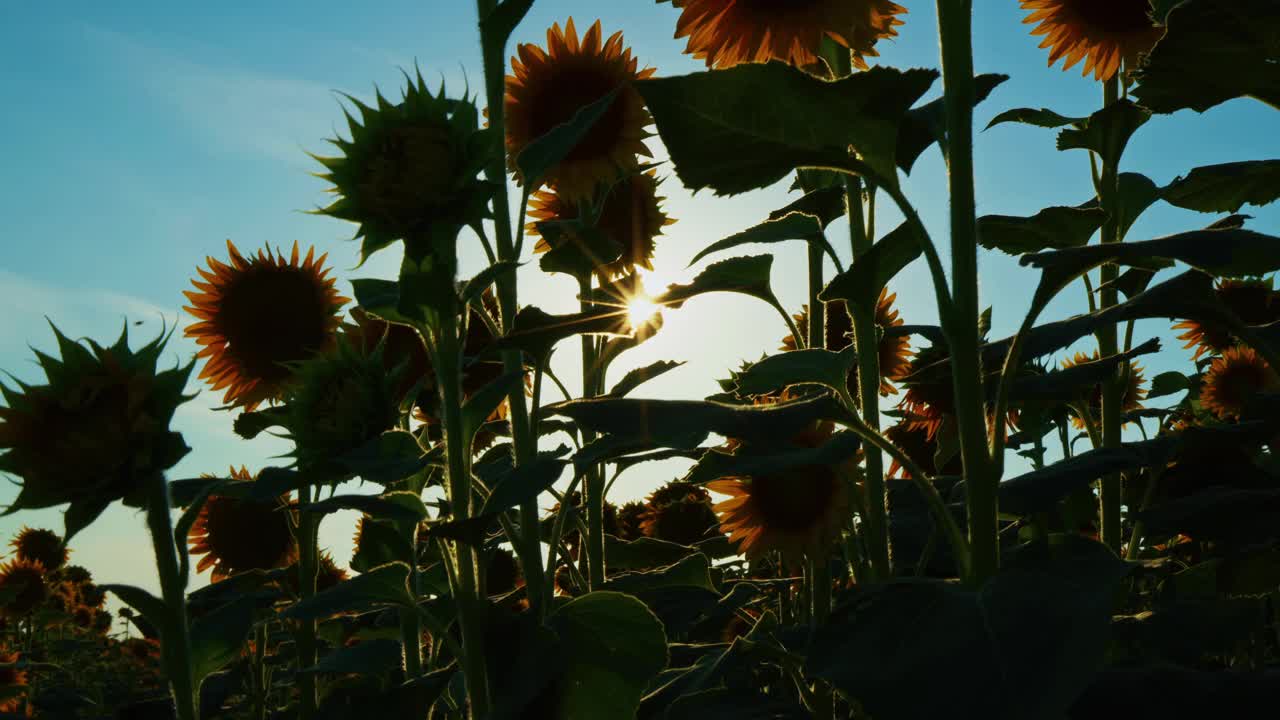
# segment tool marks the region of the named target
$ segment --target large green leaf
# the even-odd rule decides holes
[[[861,444],[860,439],[851,432],[843,431],[835,434],[822,445],[814,448],[797,448],[771,449],[765,452],[747,452],[743,450],[732,454],[714,449],[708,450],[690,470],[680,479],[684,482],[701,484],[725,477],[743,477],[757,475],[772,475],[799,468],[834,465],[840,463],[853,461]],[[797,473],[794,482],[805,483],[806,478]]]
[[[1280,270],[1280,238],[1241,228],[1226,228],[1189,231],[1151,240],[1071,248],[1026,255],[1020,260],[1021,264],[1038,268],[1079,274],[1107,262],[1141,266],[1148,263],[1150,258],[1161,258],[1180,261],[1213,275],[1237,277],[1260,275]]]
[[[825,81],[782,63],[744,64],[728,69],[640,81],[636,84],[655,120],[663,142],[684,185],[694,190],[711,187],[717,194],[734,194],[768,186],[800,167],[828,164],[846,159],[849,146],[888,183],[896,180],[895,149],[905,113],[931,86],[938,73],[927,70],[900,71],[879,66],[837,81]]]
[[[823,234],[823,223],[818,217],[800,212],[793,212],[764,222],[711,244],[695,255],[689,262],[691,266],[709,255],[743,245],[755,243],[769,244],[793,240],[802,240],[818,244],[830,257],[837,258],[835,252]]]
[[[296,620],[321,619],[343,612],[367,609],[371,607],[386,606],[413,607],[413,600],[409,593],[407,582],[410,567],[401,561],[383,565],[320,592],[287,608],[280,613],[282,618]]]
[[[1146,467],[1161,466],[1171,458],[1176,449],[1176,442],[1167,437],[1160,437],[1153,440],[1123,443],[1116,447],[1094,449],[999,483],[998,491],[1001,511],[1020,515],[1049,510],[1061,499],[1106,475]]]
[[[695,548],[650,537],[643,537],[629,541],[620,540],[612,535],[605,534],[606,561],[610,571],[644,570],[672,564],[697,552]]]
[[[1073,538],[1058,538],[1022,551],[1033,557],[1008,561],[1004,570],[976,591],[947,583],[903,580],[859,590],[849,603],[833,612],[831,622],[813,637],[806,668],[809,674],[825,679],[856,700],[877,720],[929,720],[942,717],[1035,720],[1060,720],[1079,693],[1085,689],[1105,656],[1114,589],[1127,570],[1104,546]]]
[[[781,353],[761,359],[739,372],[733,374],[732,379],[736,384],[738,393],[744,395],[759,395],[783,389],[792,385],[814,383],[839,391],[846,388],[849,373],[856,363],[856,352],[852,345],[839,352],[821,349],[807,349]]]
[[[669,371],[682,366],[685,362],[666,361],[655,361],[649,365],[631,370],[611,388],[607,395],[611,397],[623,397],[640,385]]]
[[[999,114],[988,123],[986,130],[1001,124],[1013,122],[1045,128],[1054,129],[1070,125],[1079,125],[1088,119],[1083,117],[1072,117],[1064,116],[1046,108],[1037,109],[1029,108],[1015,108]]]
[[[634,718],[642,696],[649,683],[667,664],[667,639],[662,625],[650,610],[635,597],[616,592],[598,591],[578,597],[556,610],[547,620],[547,625],[558,634],[567,664],[559,689],[561,695],[555,717],[565,720],[586,720],[596,718]]]
[[[249,594],[240,597],[194,620],[190,627],[190,641],[193,676],[199,684],[204,678],[240,657],[246,639],[253,626],[257,612],[261,607],[270,606],[272,595]]]
[[[678,308],[687,300],[700,295],[713,292],[730,292],[748,295],[763,300],[776,308],[781,307],[770,286],[770,276],[773,260],[772,254],[731,258],[711,264],[702,271],[689,284],[674,284],[654,300],[656,304]]]
[[[1161,190],[1161,197],[1175,206],[1202,212],[1223,213],[1236,213],[1245,205],[1263,206],[1280,198],[1280,160],[1257,160],[1214,165],[1195,168],[1186,177],[1179,177]]]
[[[300,673],[333,674],[352,674],[380,676],[400,667],[403,656],[402,643],[396,639],[384,638],[373,638],[360,641],[353,645],[339,647],[326,655],[314,666],[301,669]]]
[[[851,303],[874,306],[882,289],[904,268],[921,255],[923,251],[919,236],[907,223],[903,223],[873,245],[871,249],[855,259],[849,269],[835,276],[821,292],[819,298],[825,301],[843,299]]]
[[[1058,150],[1085,149],[1098,154],[1104,167],[1118,167],[1124,151],[1134,132],[1148,121],[1151,115],[1150,111],[1127,100],[1120,100],[1096,112],[1087,119],[1061,131],[1058,137]]]
[[[157,628],[165,627],[168,623],[168,611],[162,599],[156,597],[146,590],[134,586],[119,584],[104,584],[99,587],[103,590],[116,595],[119,599],[138,613]]]
[[[340,495],[300,506],[305,511],[324,514],[344,510],[355,510],[379,519],[411,524],[419,522],[428,516],[428,511],[418,495],[407,491],[398,491],[377,495]]]
[[[935,143],[939,144],[945,156],[946,149],[945,98],[939,98],[933,101],[912,109],[908,112],[899,133],[896,151],[896,163],[906,173],[910,173],[915,162],[926,149]],[[1007,75],[997,74],[985,74],[974,77],[975,104],[983,102],[997,86],[1009,79]]]
[[[1094,233],[1106,222],[1107,214],[1099,208],[1067,207],[1048,207],[1029,217],[989,215],[978,218],[977,223],[978,242],[987,249],[997,249],[1012,255],[1081,246],[1086,245]]]
[[[578,109],[570,120],[553,128],[544,135],[530,142],[514,160],[526,186],[532,188],[540,186],[543,175],[566,157],[608,111],[617,98],[619,90],[615,89],[589,104]]]
[[[561,475],[568,462],[555,458],[541,455],[532,461],[519,465],[503,476],[491,490],[490,494],[480,511],[479,515],[492,515],[534,499],[554,484]]]
[[[527,353],[536,361],[541,361],[559,341],[580,334],[622,334],[626,326],[626,310],[606,307],[581,313],[564,315],[551,315],[534,306],[526,306],[518,312],[511,330],[491,346],[492,350],[518,349]]]
[[[1118,230],[1120,237],[1125,236],[1136,220],[1153,204],[1161,198],[1162,190],[1149,178],[1139,173],[1126,172],[1119,175],[1118,180],[1119,189],[1118,212],[1120,216]],[[1100,206],[1098,199],[1095,197],[1078,207],[1085,208],[1095,208]]]
[[[463,401],[462,412],[463,434],[469,444],[477,431],[510,394],[524,388],[526,374],[524,370],[517,370],[502,375],[486,384]]]
[[[1142,104],[1161,114],[1189,108],[1202,112],[1218,104],[1238,97],[1249,96],[1280,109],[1280,67],[1275,60],[1280,54],[1280,6],[1271,0],[1189,0],[1176,6],[1167,16],[1167,32],[1134,74],[1140,83],[1133,92]]]

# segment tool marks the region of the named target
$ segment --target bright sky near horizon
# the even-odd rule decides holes
[[[29,346],[48,350],[54,343],[45,316],[71,336],[113,340],[127,317],[135,344],[190,318],[180,311],[195,268],[208,255],[224,257],[227,237],[246,250],[301,242],[328,253],[344,295],[356,277],[394,277],[400,251],[385,250],[358,271],[354,226],[303,212],[325,202],[325,183],[308,174],[319,168],[305,153],[328,153],[325,138],[344,128],[337,90],[368,99],[375,83],[396,98],[403,68],[419,67],[426,78],[442,78],[453,95],[482,84],[473,3],[393,0],[359,5],[324,0],[188,5],[147,1],[126,3],[7,3],[0,7],[0,79],[8,99],[0,118],[5,160],[0,166],[0,217],[4,218],[0,273],[0,368],[27,382],[42,379]],[[697,299],[680,312],[668,312],[662,334],[619,360],[612,377],[659,359],[684,360],[688,364],[648,384],[637,395],[696,398],[718,391],[713,381],[744,361],[776,350],[787,329],[776,314],[752,298],[722,296]],[[1048,205],[1080,204],[1092,195],[1086,154],[1057,152],[1051,131],[1006,124],[977,136],[979,214],[1029,215]],[[1280,156],[1274,109],[1240,99],[1206,112],[1158,116],[1137,134],[1123,165],[1163,184],[1199,165]],[[976,69],[1012,75],[976,113],[979,130],[999,111],[1013,107],[1048,107],[1067,115],[1087,115],[1098,107],[1102,90],[1078,72],[1049,69],[1014,0],[983,0],[974,18]],[[754,224],[787,202],[786,184],[725,200],[685,191],[666,166],[666,212],[678,221],[659,242],[651,289],[696,275],[688,260],[707,244]],[[606,35],[620,29],[641,63],[671,76],[703,69],[672,36],[677,10],[646,0],[604,3],[575,0],[538,0],[512,40],[542,44],[547,26],[573,16],[582,31],[599,15]],[[171,477],[223,472],[230,465],[260,469],[289,448],[280,440],[241,441],[233,434],[230,414],[213,410],[221,398],[207,391],[178,411],[177,426],[195,449]],[[72,562],[90,567],[100,581],[157,587],[142,517],[116,506],[74,540]],[[994,337],[1009,334],[1020,322],[1036,278],[1005,255],[982,253],[983,304],[994,306]],[[898,0],[911,10],[897,40],[880,44],[883,65],[938,67],[934,3]],[[946,176],[935,148],[920,160],[904,187],[946,251]],[[893,282],[903,318],[914,324],[937,320],[926,270],[917,262]],[[797,311],[805,296],[805,253],[799,243],[775,247],[774,286],[785,305]],[[521,300],[554,312],[575,306],[571,280],[539,274],[534,263],[521,272]],[[1203,226],[1215,219],[1159,204],[1136,224],[1129,237],[1140,239]],[[1162,321],[1140,323],[1135,338],[1162,337],[1167,350],[1144,361],[1149,374],[1186,365],[1188,358]],[[614,492],[618,501],[642,496],[681,470],[669,464],[633,470]],[[353,515],[327,518],[321,539],[343,566],[350,555]],[[63,527],[59,510],[0,517],[0,541],[23,525]],[[1075,287],[1051,306],[1048,319],[1083,311],[1084,299]],[[1247,208],[1256,230],[1280,231],[1280,208]],[[166,353],[169,362],[186,362],[195,347],[178,332]],[[577,352],[562,351],[561,376],[575,377]],[[878,228],[892,229],[899,217],[881,202]],[[830,240],[847,259],[848,239],[835,225]],[[472,247],[465,254],[467,275],[480,268],[480,252]],[[649,144],[659,159],[666,157],[655,137]],[[5,486],[0,504],[16,493]]]

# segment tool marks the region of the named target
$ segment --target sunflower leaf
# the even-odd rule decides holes
[[[918,235],[907,223],[903,223],[873,245],[871,249],[853,261],[848,270],[835,276],[819,294],[820,299],[828,302],[842,299],[855,304],[862,304],[873,310],[882,289],[903,269],[923,253]]]
[[[1153,204],[1161,198],[1161,189],[1149,178],[1139,173],[1120,173],[1118,178],[1119,190],[1118,200],[1120,220],[1118,228],[1119,237],[1124,237],[1137,219]],[[1096,196],[1077,207],[1088,209],[1102,207]]]
[[[1048,207],[1029,217],[989,215],[978,218],[977,223],[978,242],[983,248],[1000,250],[1012,255],[1086,245],[1090,238],[1106,221],[1107,214],[1098,208],[1062,207]]]
[[[882,182],[896,182],[895,148],[906,113],[934,82],[937,72],[919,69],[903,71],[879,66],[837,81],[823,80],[779,62],[764,64],[749,63],[726,69],[636,82],[683,183],[692,190],[710,188],[717,194],[735,194],[768,186],[801,167],[826,165],[846,159],[849,146],[882,178]]]
[[[316,665],[299,670],[300,674],[353,674],[373,676],[381,676],[399,668],[403,657],[401,641],[390,638],[370,638],[350,646],[341,646],[324,656]]]
[[[103,584],[100,588],[115,595],[121,600],[157,628],[166,627],[169,623],[168,609],[164,602],[146,590],[134,586],[119,584]]]
[[[686,363],[664,360],[660,360],[649,365],[631,370],[605,395],[609,397],[623,397],[642,384],[681,366]]]
[[[1159,113],[1171,113],[1188,108],[1201,112],[1237,97],[1253,97],[1275,108],[1280,107],[1280,71],[1274,59],[1280,56],[1280,7],[1270,0],[1189,0],[1174,7],[1166,18],[1167,31],[1134,74],[1139,82],[1133,93],[1143,105]]]
[[[1092,268],[1107,262],[1143,267],[1149,265],[1149,258],[1176,260],[1216,276],[1244,277],[1269,273],[1280,269],[1280,238],[1241,228],[1226,228],[1189,231],[1151,240],[1081,247],[1042,252],[1023,256],[1019,263],[1047,271],[1070,273],[1077,276]]]
[[[1161,196],[1165,201],[1178,207],[1202,212],[1219,213],[1237,213],[1245,203],[1261,207],[1280,198],[1280,160],[1258,160],[1214,165],[1195,168],[1185,177],[1179,177],[1161,190]]]
[[[1037,109],[1027,108],[1016,108],[1001,113],[991,120],[985,128],[988,129],[1001,124],[1013,122],[1044,128],[1054,129],[1070,125],[1078,125],[1084,122],[1088,118],[1064,116],[1046,108]]]
[[[190,628],[190,640],[192,671],[197,687],[204,678],[240,657],[246,639],[254,623],[255,615],[260,608],[269,607],[275,599],[274,594],[253,593],[242,596],[192,620]]]
[[[819,447],[791,448],[761,452],[746,453],[740,452],[731,454],[715,449],[708,450],[696,464],[681,478],[682,482],[702,484],[726,477],[744,477],[780,473],[800,467],[831,465],[853,460],[861,444],[861,440],[851,432],[838,432]],[[794,482],[805,482],[805,478],[799,477]]]
[[[535,499],[558,481],[568,463],[560,459],[541,455],[534,460],[521,464],[502,476],[492,488],[490,494],[479,511],[478,516],[490,516]]]
[[[406,491],[397,491],[378,495],[339,495],[315,502],[300,505],[299,509],[310,512],[324,514],[345,510],[354,510],[368,515],[374,518],[399,523],[415,524],[428,517],[427,508],[416,494]]]
[[[414,602],[407,585],[409,566],[401,562],[394,562],[377,567],[320,592],[287,608],[280,613],[281,618],[295,620],[321,619],[343,612],[382,606],[414,607]]]
[[[846,388],[850,371],[856,363],[856,352],[852,345],[839,352],[822,349],[809,349],[780,353],[757,361],[744,370],[733,375],[732,379],[737,385],[737,393],[744,395],[755,395],[767,393],[794,385],[816,383],[838,391]]]
[[[710,292],[732,292],[744,294],[763,300],[776,307],[780,306],[771,288],[770,277],[773,260],[773,255],[735,257],[717,262],[708,266],[688,284],[674,284],[654,300],[655,304],[678,308],[690,298]]]
[[[546,273],[563,273],[576,277],[588,275],[601,267],[618,260],[624,250],[622,244],[609,234],[595,227],[589,227],[577,220],[539,222],[537,226],[540,234],[551,247],[539,260],[539,268]]]
[[[507,41],[514,30],[525,16],[533,4],[533,0],[504,0],[499,3],[495,3],[489,12],[482,18],[480,23],[482,38],[485,45],[491,47],[505,47]]]
[[[526,187],[535,188],[539,186],[545,173],[557,165],[573,150],[608,111],[619,94],[620,89],[615,89],[596,100],[578,109],[568,121],[553,128],[544,135],[530,142],[515,158],[516,165]]]
[[[358,305],[372,315],[385,321],[414,326],[423,319],[400,305],[401,294],[399,282],[380,279],[356,279],[351,281],[353,292]]]
[[[1120,100],[1098,111],[1082,122],[1061,131],[1058,136],[1058,150],[1083,149],[1097,153],[1104,167],[1118,167],[1127,143],[1135,132],[1150,119],[1151,111],[1127,100]]]
[[[897,141],[896,162],[903,171],[909,175],[914,164],[921,154],[936,142],[946,154],[945,105],[945,98],[939,98],[926,104],[912,109],[907,113]],[[1001,74],[985,74],[974,77],[975,105],[984,101],[996,87],[1008,80],[1009,76]]]
[[[520,267],[521,263],[513,261],[501,261],[488,266],[466,282],[460,295],[461,304],[471,305],[480,299],[486,289],[500,278],[508,273],[513,273]]]
[[[1160,397],[1171,395],[1188,390],[1191,386],[1190,379],[1182,373],[1174,371],[1170,371],[1159,374],[1152,378],[1151,385],[1146,397],[1148,401]]]
[[[516,349],[524,351],[536,362],[541,362],[558,342],[578,334],[611,335],[622,335],[626,324],[626,311],[610,307],[602,307],[581,313],[565,315],[552,315],[534,306],[527,306],[520,309],[509,332],[490,346],[489,351]]]
[[[402,533],[389,523],[365,520],[361,523],[354,552],[349,564],[351,569],[360,573],[364,573],[383,564],[394,562],[412,562],[414,555],[413,546]]]
[[[619,539],[612,535],[605,534],[605,548],[607,564],[613,570],[619,571],[636,570],[644,570],[677,562],[697,552],[695,548],[651,537],[643,537],[629,541]]]
[[[697,253],[687,265],[691,266],[709,255],[743,245],[755,243],[770,244],[793,240],[802,240],[819,245],[827,254],[838,262],[838,258],[823,232],[824,223],[820,217],[800,212],[791,213],[771,219],[713,243]]]
[[[524,387],[525,373],[523,369],[507,373],[489,382],[464,400],[461,411],[463,436],[469,445],[477,431],[511,393],[519,390]]]

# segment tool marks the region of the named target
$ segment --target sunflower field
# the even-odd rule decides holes
[[[66,519],[61,530],[22,527],[0,569],[0,718],[576,720],[1237,717],[1280,707],[1280,297],[1280,238],[1241,211],[1280,200],[1280,158],[1191,167],[1165,186],[1125,161],[1125,147],[1159,116],[1241,100],[1280,111],[1280,4],[1274,0],[1023,0],[1006,2],[1053,64],[1083,74],[1099,89],[1092,115],[996,105],[1007,74],[974,74],[973,0],[900,4],[887,0],[662,0],[645,4],[707,69],[674,77],[641,64],[619,30],[567,19],[549,26],[543,43],[511,42],[536,0],[476,0],[480,57],[467,88],[429,83],[417,66],[368,102],[344,94],[328,152],[307,159],[332,195],[316,212],[353,231],[361,260],[395,256],[396,278],[339,278],[327,255],[305,245],[226,248],[201,264],[186,293],[182,333],[199,351],[174,367],[162,358],[176,327],[153,338],[71,339],[52,321],[56,352],[35,352],[42,382],[0,381],[0,470],[17,488],[5,515],[57,507]],[[753,361],[723,370],[714,395],[646,400],[644,384],[684,364],[671,359],[610,373],[620,356],[662,334],[664,319],[724,292],[745,296],[787,334]],[[1093,197],[1024,216],[980,214],[975,171],[975,107],[983,107],[990,136],[1024,125],[1079,161]],[[645,287],[671,216],[662,196],[676,188],[729,197],[785,183],[794,197],[698,251],[691,281]],[[226,425],[246,441],[273,433],[291,452],[257,471],[232,461],[193,478],[172,471],[190,451],[174,414],[201,389],[219,396]],[[154,556],[157,589],[96,581],[74,558],[74,538],[117,502],[135,511]],[[1013,335],[995,338],[979,292],[979,253],[1013,255],[1035,291]],[[926,152],[946,160],[946,222],[926,223],[903,181]],[[877,44],[937,27],[938,70],[880,64]],[[684,473],[639,500],[616,501],[633,468],[678,459]],[[1129,232],[1158,203],[1203,214],[1203,222],[1159,238]],[[550,274],[573,296],[576,312],[548,313],[520,284],[530,271]],[[787,308],[775,292],[775,258],[801,255],[808,302]],[[336,512],[359,513],[350,561],[321,546],[320,525]],[[904,291],[936,302],[938,325],[913,324],[898,301]],[[909,291],[891,282],[919,260],[932,283]],[[1087,299],[1087,312],[1057,318],[1052,303],[1066,293]],[[1157,353],[1175,354],[1182,369],[1156,373],[1145,367]],[[488,263],[463,275],[459,256],[474,251]],[[903,222],[877,228],[877,202]],[[1156,319],[1166,334],[1146,337],[1136,323]],[[554,360],[576,355],[572,378]]]

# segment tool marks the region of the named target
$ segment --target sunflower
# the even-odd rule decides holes
[[[595,272],[605,281],[626,275],[638,267],[651,271],[656,237],[662,233],[664,227],[675,222],[662,211],[661,203],[664,198],[657,195],[658,181],[654,169],[628,176],[611,186],[600,205],[593,225],[586,229],[598,231],[616,243],[622,249],[618,259],[602,262],[592,258]],[[590,248],[586,238],[579,235],[574,226],[582,227],[580,206],[575,202],[564,198],[556,191],[540,190],[531,197],[529,215],[533,220],[526,225],[527,232],[538,239],[534,252],[541,253],[552,250],[552,245],[541,233],[537,223],[544,222],[564,223],[564,242],[572,242],[583,248]]]
[[[128,656],[139,661],[146,661],[159,658],[161,649],[159,640],[151,638],[129,638],[120,643],[121,650]]]
[[[74,625],[82,629],[87,630],[93,629],[95,623],[97,612],[96,608],[81,605],[76,607],[72,611],[72,621]]]
[[[1022,9],[1033,11],[1024,20],[1025,24],[1039,23],[1031,35],[1045,35],[1040,48],[1050,48],[1049,65],[1053,65],[1061,58],[1065,58],[1064,70],[1068,70],[1082,59],[1087,58],[1083,70],[1085,77],[1092,72],[1098,82],[1110,80],[1120,69],[1122,60],[1129,67],[1135,65],[1140,54],[1148,53],[1164,32],[1152,21],[1150,0],[1020,0]]]
[[[704,487],[678,481],[673,481],[656,490],[648,497],[643,514],[640,518],[642,535],[684,545],[692,545],[709,538],[718,524],[718,518],[714,510],[710,495]]]
[[[214,391],[226,389],[223,402],[252,411],[263,401],[279,399],[293,375],[292,365],[332,346],[340,320],[338,312],[349,299],[339,295],[327,268],[322,267],[328,254],[316,258],[312,247],[301,264],[296,241],[289,259],[268,249],[245,258],[229,239],[230,265],[208,256],[209,270],[197,268],[204,281],[192,281],[197,291],[183,291],[192,304],[183,309],[199,319],[184,332],[202,346],[196,357],[208,359],[198,378],[206,380]]]
[[[238,573],[251,570],[268,570],[287,566],[296,558],[297,552],[287,513],[279,510],[290,502],[287,495],[268,502],[257,502],[212,493],[206,500],[188,534],[191,555],[203,555],[197,566],[197,573],[213,568],[211,580],[217,582]],[[251,482],[255,480],[243,466],[238,470],[232,467],[229,475],[234,481]]]
[[[799,466],[764,475],[724,478],[707,484],[708,490],[731,497],[713,506],[720,519],[720,528],[749,560],[756,560],[769,551],[779,550],[788,562],[798,562],[802,556],[823,557],[838,536],[849,510],[849,494],[844,475],[854,470],[852,458],[835,466],[829,465]],[[834,431],[831,422],[822,422],[791,437],[791,445],[800,448],[815,448],[823,445]],[[738,444],[737,453],[750,452],[750,447]]]
[[[22,489],[7,511],[71,504],[67,511],[88,522],[110,503],[120,498],[132,507],[142,507],[146,496],[146,481],[177,463],[189,450],[180,433],[170,431],[169,424],[177,406],[191,398],[183,393],[192,365],[156,373],[156,364],[169,336],[163,334],[134,352],[128,347],[127,328],[109,348],[88,340],[86,346],[69,339],[55,328],[61,359],[37,351],[38,360],[48,379],[48,385],[20,385],[16,391],[0,383],[5,404],[0,411],[0,471],[20,477]]]
[[[37,562],[16,558],[0,566],[0,597],[6,597],[5,605],[0,606],[0,613],[10,618],[23,618],[43,604],[52,593],[47,581],[44,567]]]
[[[947,357],[946,349],[936,346],[929,346],[918,351],[910,362],[905,376],[910,378],[898,408],[906,415],[908,427],[925,430],[927,441],[932,441],[946,419],[954,415],[954,387],[953,378],[949,366],[936,371],[930,368]]]
[[[619,537],[618,507],[611,502],[605,501],[603,509],[603,533]],[[564,531],[561,539],[576,558],[580,534],[572,518],[564,526]],[[587,508],[581,492],[575,490],[568,496],[568,502],[581,520],[585,523],[587,516]],[[561,507],[561,503],[556,503],[550,508],[549,513],[542,521],[543,534],[548,536]]]
[[[884,430],[885,437],[930,476],[943,475],[963,475],[962,457],[957,453],[941,468],[936,467],[935,458],[938,443],[929,435],[929,424],[907,415],[898,423]],[[891,478],[900,474],[904,478],[910,478],[910,474],[897,460],[892,459],[886,476]]]
[[[853,66],[865,70],[868,66],[864,58],[878,56],[875,46],[879,40],[897,36],[896,26],[903,24],[897,16],[907,12],[906,8],[888,0],[687,0],[674,6],[683,10],[676,26],[675,38],[688,38],[685,52],[705,61],[707,67],[726,68],[742,63],[780,60],[806,69],[818,63],[820,43],[828,37],[849,50]]]
[[[0,649],[0,713],[21,714],[24,702],[23,698],[27,691],[28,687],[26,671],[14,666],[22,660],[19,653]]]
[[[570,119],[582,108],[617,90],[617,95],[596,123],[558,165],[548,171],[541,180],[569,200],[589,199],[598,185],[613,183],[619,175],[632,174],[639,164],[637,156],[651,156],[644,142],[651,119],[638,92],[630,83],[652,76],[654,69],[637,70],[637,61],[623,44],[621,31],[602,41],[600,21],[595,22],[580,41],[571,17],[562,31],[558,22],[547,31],[547,50],[532,44],[518,44],[516,57],[511,60],[513,75],[507,76],[504,102],[506,118],[506,144],[514,171],[516,158],[529,144]]]
[[[1223,279],[1218,282],[1215,291],[1219,300],[1246,325],[1265,325],[1280,319],[1280,300],[1273,289],[1271,280],[1245,279]],[[1196,348],[1193,360],[1206,353],[1221,353],[1236,344],[1235,338],[1218,323],[1203,324],[1195,320],[1183,320],[1172,327],[1177,330],[1186,330],[1177,339],[1186,341],[1185,348]]]
[[[898,390],[891,381],[903,378],[910,372],[912,352],[908,336],[882,334],[878,342],[878,351],[880,374],[880,395],[885,396],[897,394]],[[851,346],[853,329],[851,316],[844,301],[825,302],[825,332],[826,349],[837,352]],[[889,294],[887,288],[881,291],[876,307],[875,322],[882,330],[904,324],[893,304],[897,293]],[[793,315],[797,326],[807,342],[808,308],[806,304],[799,314]],[[851,392],[857,394],[857,366],[850,370],[848,381]],[[782,350],[797,350],[798,346],[793,336],[789,335],[782,340]]]
[[[78,565],[69,565],[61,568],[61,575],[63,579],[77,585],[91,583],[93,579],[92,573],[88,569]]]
[[[487,553],[487,559],[485,571],[485,586],[487,594],[491,596],[504,595],[511,592],[523,584],[520,568],[515,556],[510,550],[499,547]]]
[[[355,237],[362,238],[361,259],[399,240],[405,240],[411,251],[429,249],[432,234],[439,229],[475,225],[485,217],[491,187],[478,176],[488,160],[488,130],[479,128],[479,114],[470,99],[457,100],[446,97],[443,89],[433,96],[419,72],[414,79],[405,74],[407,84],[401,101],[393,105],[377,91],[375,108],[347,95],[358,110],[360,121],[347,112],[350,141],[339,138],[329,140],[342,154],[337,157],[312,156],[329,171],[318,176],[334,184],[330,191],[339,196],[333,203],[318,212],[360,224]]]
[[[329,551],[323,549],[318,555],[316,586],[317,592],[329,589],[348,579],[349,575],[347,571],[337,565]]]
[[[1201,405],[1222,420],[1238,419],[1250,401],[1260,393],[1274,391],[1280,387],[1280,379],[1277,375],[1253,348],[1243,346],[1228,348],[1221,357],[1214,359],[1208,371],[1203,377],[1200,398]]]
[[[1120,412],[1124,414],[1143,407],[1141,401],[1146,397],[1147,391],[1144,385],[1144,368],[1130,360],[1125,375],[1126,383],[1122,391]],[[1102,407],[1102,384],[1097,384],[1088,392],[1087,405],[1090,415],[1096,420],[1101,417]],[[1078,351],[1072,358],[1062,360],[1061,365],[1063,369],[1084,363],[1100,360],[1100,353],[1096,350],[1090,355]],[[1086,429],[1084,419],[1077,415],[1072,420],[1073,426],[1078,429]]]
[[[645,503],[634,501],[629,501],[620,506],[617,512],[618,538],[627,541],[635,540],[645,535],[641,527],[644,517],[647,512],[647,507]]]
[[[15,538],[10,543],[19,559],[40,563],[47,571],[55,571],[63,567],[68,560],[69,552],[58,533],[45,529],[34,529],[24,526]]]

